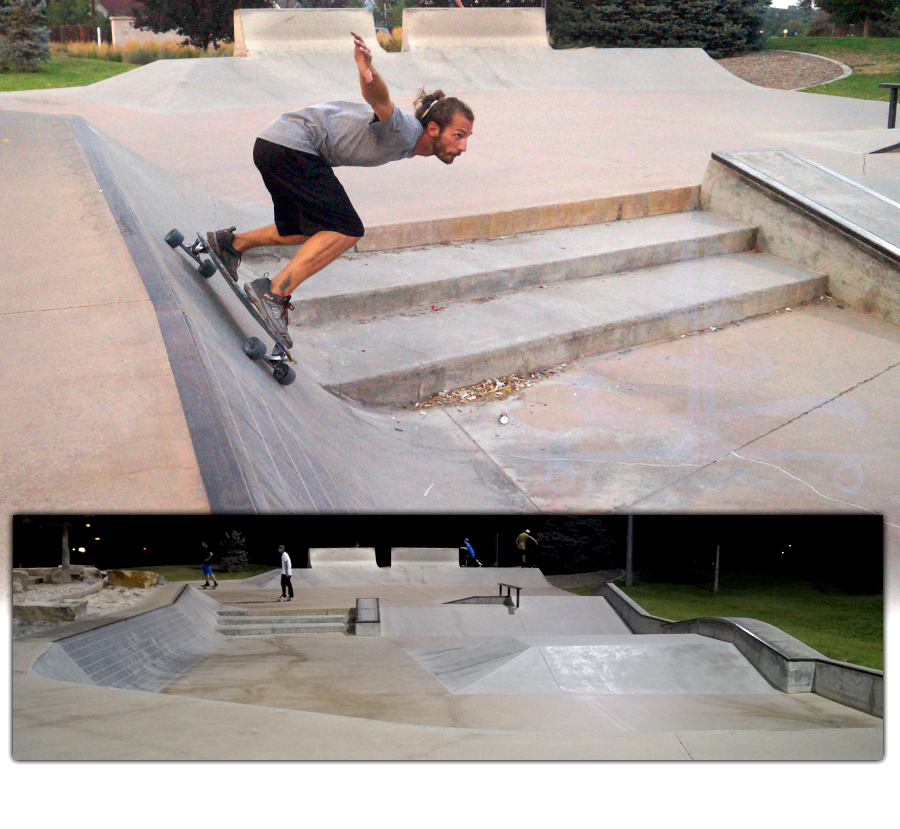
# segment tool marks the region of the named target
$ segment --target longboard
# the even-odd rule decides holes
[[[206,279],[211,278],[216,272],[220,273],[225,281],[256,322],[275,342],[272,354],[268,354],[266,345],[257,337],[248,337],[243,346],[244,353],[252,360],[263,360],[272,368],[275,380],[282,385],[290,385],[296,378],[296,374],[287,361],[296,363],[284,341],[272,328],[250,301],[204,239],[197,232],[197,240],[190,245],[184,244],[185,236],[177,228],[169,231],[164,238],[167,244],[174,249],[180,248],[197,263],[199,273]],[[202,258],[205,254],[209,259]]]

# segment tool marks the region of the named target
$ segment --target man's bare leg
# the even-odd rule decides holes
[[[333,262],[357,243],[360,237],[349,236],[333,231],[320,231],[307,239],[300,247],[296,254],[284,269],[271,280],[271,291],[278,296],[288,296],[304,281]]]
[[[355,244],[361,238],[349,236],[333,231],[321,231],[309,237],[283,237],[272,231],[272,226],[243,234],[244,251],[262,244],[290,244],[289,239],[304,239],[297,252],[284,269],[272,279],[260,278],[244,284],[246,296],[290,348],[293,344],[288,329],[288,311],[292,309],[289,300],[291,294],[302,282],[334,261]]]
[[[271,280],[271,288],[274,294],[287,297],[302,282],[334,261],[358,242],[360,237],[347,236],[334,231],[321,231],[309,237],[300,235],[284,236],[279,234],[276,225],[272,225],[236,234],[232,243],[235,250],[241,254],[260,246],[299,246],[297,253],[283,270]]]
[[[253,230],[235,234],[232,244],[235,249],[240,255],[252,249],[263,246],[293,245],[298,246],[306,242],[309,237],[299,235],[283,236],[279,234],[275,223],[267,226]]]

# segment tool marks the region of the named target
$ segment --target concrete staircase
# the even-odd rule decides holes
[[[293,633],[348,632],[352,623],[352,615],[350,611],[334,610],[299,610],[267,615],[250,615],[247,610],[234,608],[217,611],[217,629],[219,633],[230,636],[284,634]]]
[[[330,266],[327,276],[307,280],[293,295],[292,327],[295,357],[326,389],[369,405],[401,406],[447,389],[465,387],[490,378],[545,369],[588,356],[682,335],[795,305],[825,293],[826,277],[755,251],[757,228],[708,213],[692,211],[475,241],[401,250],[349,254]],[[268,259],[267,270],[279,267]]]

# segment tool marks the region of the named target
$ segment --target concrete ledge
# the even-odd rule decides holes
[[[675,634],[694,633],[732,643],[772,686],[786,693],[811,692],[877,717],[884,717],[883,672],[830,659],[773,626],[753,619],[718,617],[707,617],[677,622],[650,615],[613,584],[603,584],[595,595],[603,596],[632,632],[639,634],[670,633]]]
[[[572,227],[695,210],[699,207],[700,187],[693,186],[652,191],[567,203],[537,206],[493,213],[416,222],[399,223],[368,228],[356,247],[359,252],[375,251],[492,238],[567,227]]]
[[[884,718],[884,689],[883,672],[831,660],[817,662],[812,691],[826,698],[879,717]]]
[[[380,602],[378,598],[358,598],[356,602],[355,615],[355,634],[358,636],[381,636]]]
[[[830,294],[862,310],[881,314],[893,323],[900,324],[900,205],[805,158],[785,150],[714,153],[700,188],[701,209],[758,226],[759,249],[826,275]]]
[[[550,49],[544,8],[461,8],[404,8],[402,17],[403,35],[402,51],[414,51],[429,48],[442,48],[505,47]]]

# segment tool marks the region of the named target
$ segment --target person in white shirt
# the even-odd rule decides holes
[[[293,597],[293,590],[291,582],[292,568],[290,557],[286,551],[284,545],[279,545],[278,549],[281,554],[281,586],[282,594],[278,601],[290,601]]]

